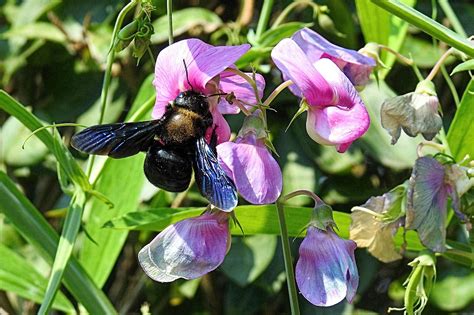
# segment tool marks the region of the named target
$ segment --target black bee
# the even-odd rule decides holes
[[[168,105],[162,118],[155,120],[132,123],[121,123],[98,125],[90,127],[73,136],[71,145],[78,150],[90,154],[107,155],[113,158],[122,158],[134,155],[140,152],[146,152],[146,158],[144,164],[144,172],[149,181],[157,187],[173,192],[180,192],[186,190],[190,183],[193,167],[195,175],[196,182],[203,196],[208,199],[211,204],[223,210],[232,210],[237,204],[237,194],[235,186],[218,163],[215,150],[215,134],[209,146],[204,137],[206,130],[214,124],[209,108],[208,98],[203,94],[190,90],[179,94],[172,104]]]

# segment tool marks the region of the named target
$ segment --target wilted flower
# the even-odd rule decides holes
[[[426,140],[432,140],[442,127],[442,119],[438,113],[439,101],[437,97],[433,82],[424,80],[420,82],[414,92],[388,99],[381,105],[381,122],[383,127],[388,131],[392,138],[392,144],[395,144],[400,136],[401,128],[409,136],[414,137],[421,133]]]
[[[296,267],[295,274],[298,287],[301,293],[308,301],[317,306],[331,306],[336,304],[346,298],[350,303],[353,299],[357,290],[359,279],[358,271],[355,261],[354,252],[357,246],[355,242],[339,238],[333,229],[334,223],[332,220],[332,211],[327,205],[316,207],[315,211],[321,210],[329,210],[331,219],[327,219],[326,223],[318,222],[312,222],[308,228],[306,236],[300,246],[299,251],[299,257]],[[320,228],[324,225],[324,229]]]
[[[309,136],[318,143],[335,146],[340,153],[346,151],[352,142],[363,135],[368,129],[370,120],[366,108],[354,87],[347,77],[341,71],[334,62],[327,58],[315,60],[311,53],[306,53],[297,42],[291,39],[284,39],[272,50],[272,58],[285,77],[289,79],[295,84],[291,86],[292,92],[303,98],[308,107],[308,113],[306,126]]]
[[[434,252],[445,252],[447,201],[449,196],[452,201],[451,206],[462,221],[466,220],[465,215],[460,212],[460,199],[461,195],[472,187],[472,183],[458,165],[454,164],[441,165],[435,158],[426,156],[417,159],[409,183],[409,187],[407,202],[406,225],[406,229],[416,229],[422,243]]]
[[[217,146],[219,162],[229,177],[233,179],[238,191],[242,197],[251,203],[256,204],[266,204],[275,202],[281,193],[282,187],[282,174],[279,166],[266,146],[265,141],[267,135],[264,129],[263,122],[259,116],[259,111],[255,111],[253,115],[247,117],[241,130],[235,142],[226,142]]]
[[[215,212],[207,212],[198,217],[183,220],[169,226],[160,233],[147,245],[139,251],[138,258],[141,266],[147,275],[154,280],[160,282],[170,282],[180,278],[189,279],[197,278],[215,269],[222,264],[226,254],[230,247],[229,214],[221,211]]]
[[[313,65],[318,59],[327,58],[334,62],[343,72],[355,86],[362,86],[367,84],[369,80],[369,76],[373,69],[376,65],[375,60],[360,53],[354,50],[344,48],[333,44],[319,34],[308,28],[304,28],[292,35],[291,39],[297,43],[299,47],[303,50],[309,60]]]
[[[233,63],[249,49],[250,45],[228,46],[212,46],[198,39],[187,39],[175,43],[162,50],[156,59],[155,76],[153,83],[156,89],[156,103],[152,114],[154,118],[160,118],[164,113],[168,104],[172,103],[180,92],[192,90],[208,95],[224,92],[228,93],[233,92],[236,97],[246,103],[255,104],[255,98],[252,87],[248,84],[244,83],[242,78],[226,70],[233,67]],[[212,115],[218,143],[226,141],[230,138],[230,129],[222,114],[233,113],[238,113],[238,109],[235,105],[227,104],[225,99],[218,96],[209,97],[210,109]],[[265,83],[262,76],[256,75],[257,85],[262,91]],[[220,98],[220,104],[216,103]]]
[[[393,239],[396,232],[403,222],[402,218],[405,214],[401,211],[403,198],[406,191],[403,186],[399,186],[391,191],[380,196],[372,197],[362,206],[353,208],[351,216],[352,222],[350,228],[350,238],[356,242],[358,247],[366,247],[371,254],[383,262],[390,262],[403,258],[395,248],[394,240]]]

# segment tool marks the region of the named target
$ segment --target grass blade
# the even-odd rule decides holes
[[[40,213],[20,191],[6,174],[0,171],[0,212],[4,213],[11,223],[28,242],[33,245],[48,263],[53,261],[59,241],[59,237],[52,227],[51,227]],[[77,300],[80,303],[92,314],[116,314],[115,310],[103,291],[96,286],[87,273],[74,257],[71,257],[64,272],[64,277],[63,281],[66,287]]]

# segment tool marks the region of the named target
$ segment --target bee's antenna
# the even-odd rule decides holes
[[[185,60],[183,58],[183,62],[185,70],[187,82],[189,86],[190,86],[193,91],[194,91],[194,88],[191,83],[189,79],[187,67]]]

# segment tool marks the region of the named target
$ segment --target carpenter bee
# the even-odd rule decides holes
[[[188,90],[179,94],[172,104],[168,105],[162,118],[154,120],[132,123],[120,123],[91,126],[73,136],[71,142],[72,146],[78,150],[89,154],[106,155],[113,158],[122,158],[134,155],[140,152],[146,152],[146,158],[144,164],[144,172],[148,180],[154,185],[165,190],[173,192],[180,192],[186,190],[190,183],[193,168],[198,187],[202,195],[213,205],[224,210],[232,210],[237,204],[237,194],[235,186],[218,163],[215,147],[215,131],[209,146],[204,137],[207,129],[212,126],[213,121],[209,106],[208,98],[204,95],[193,90]]]

